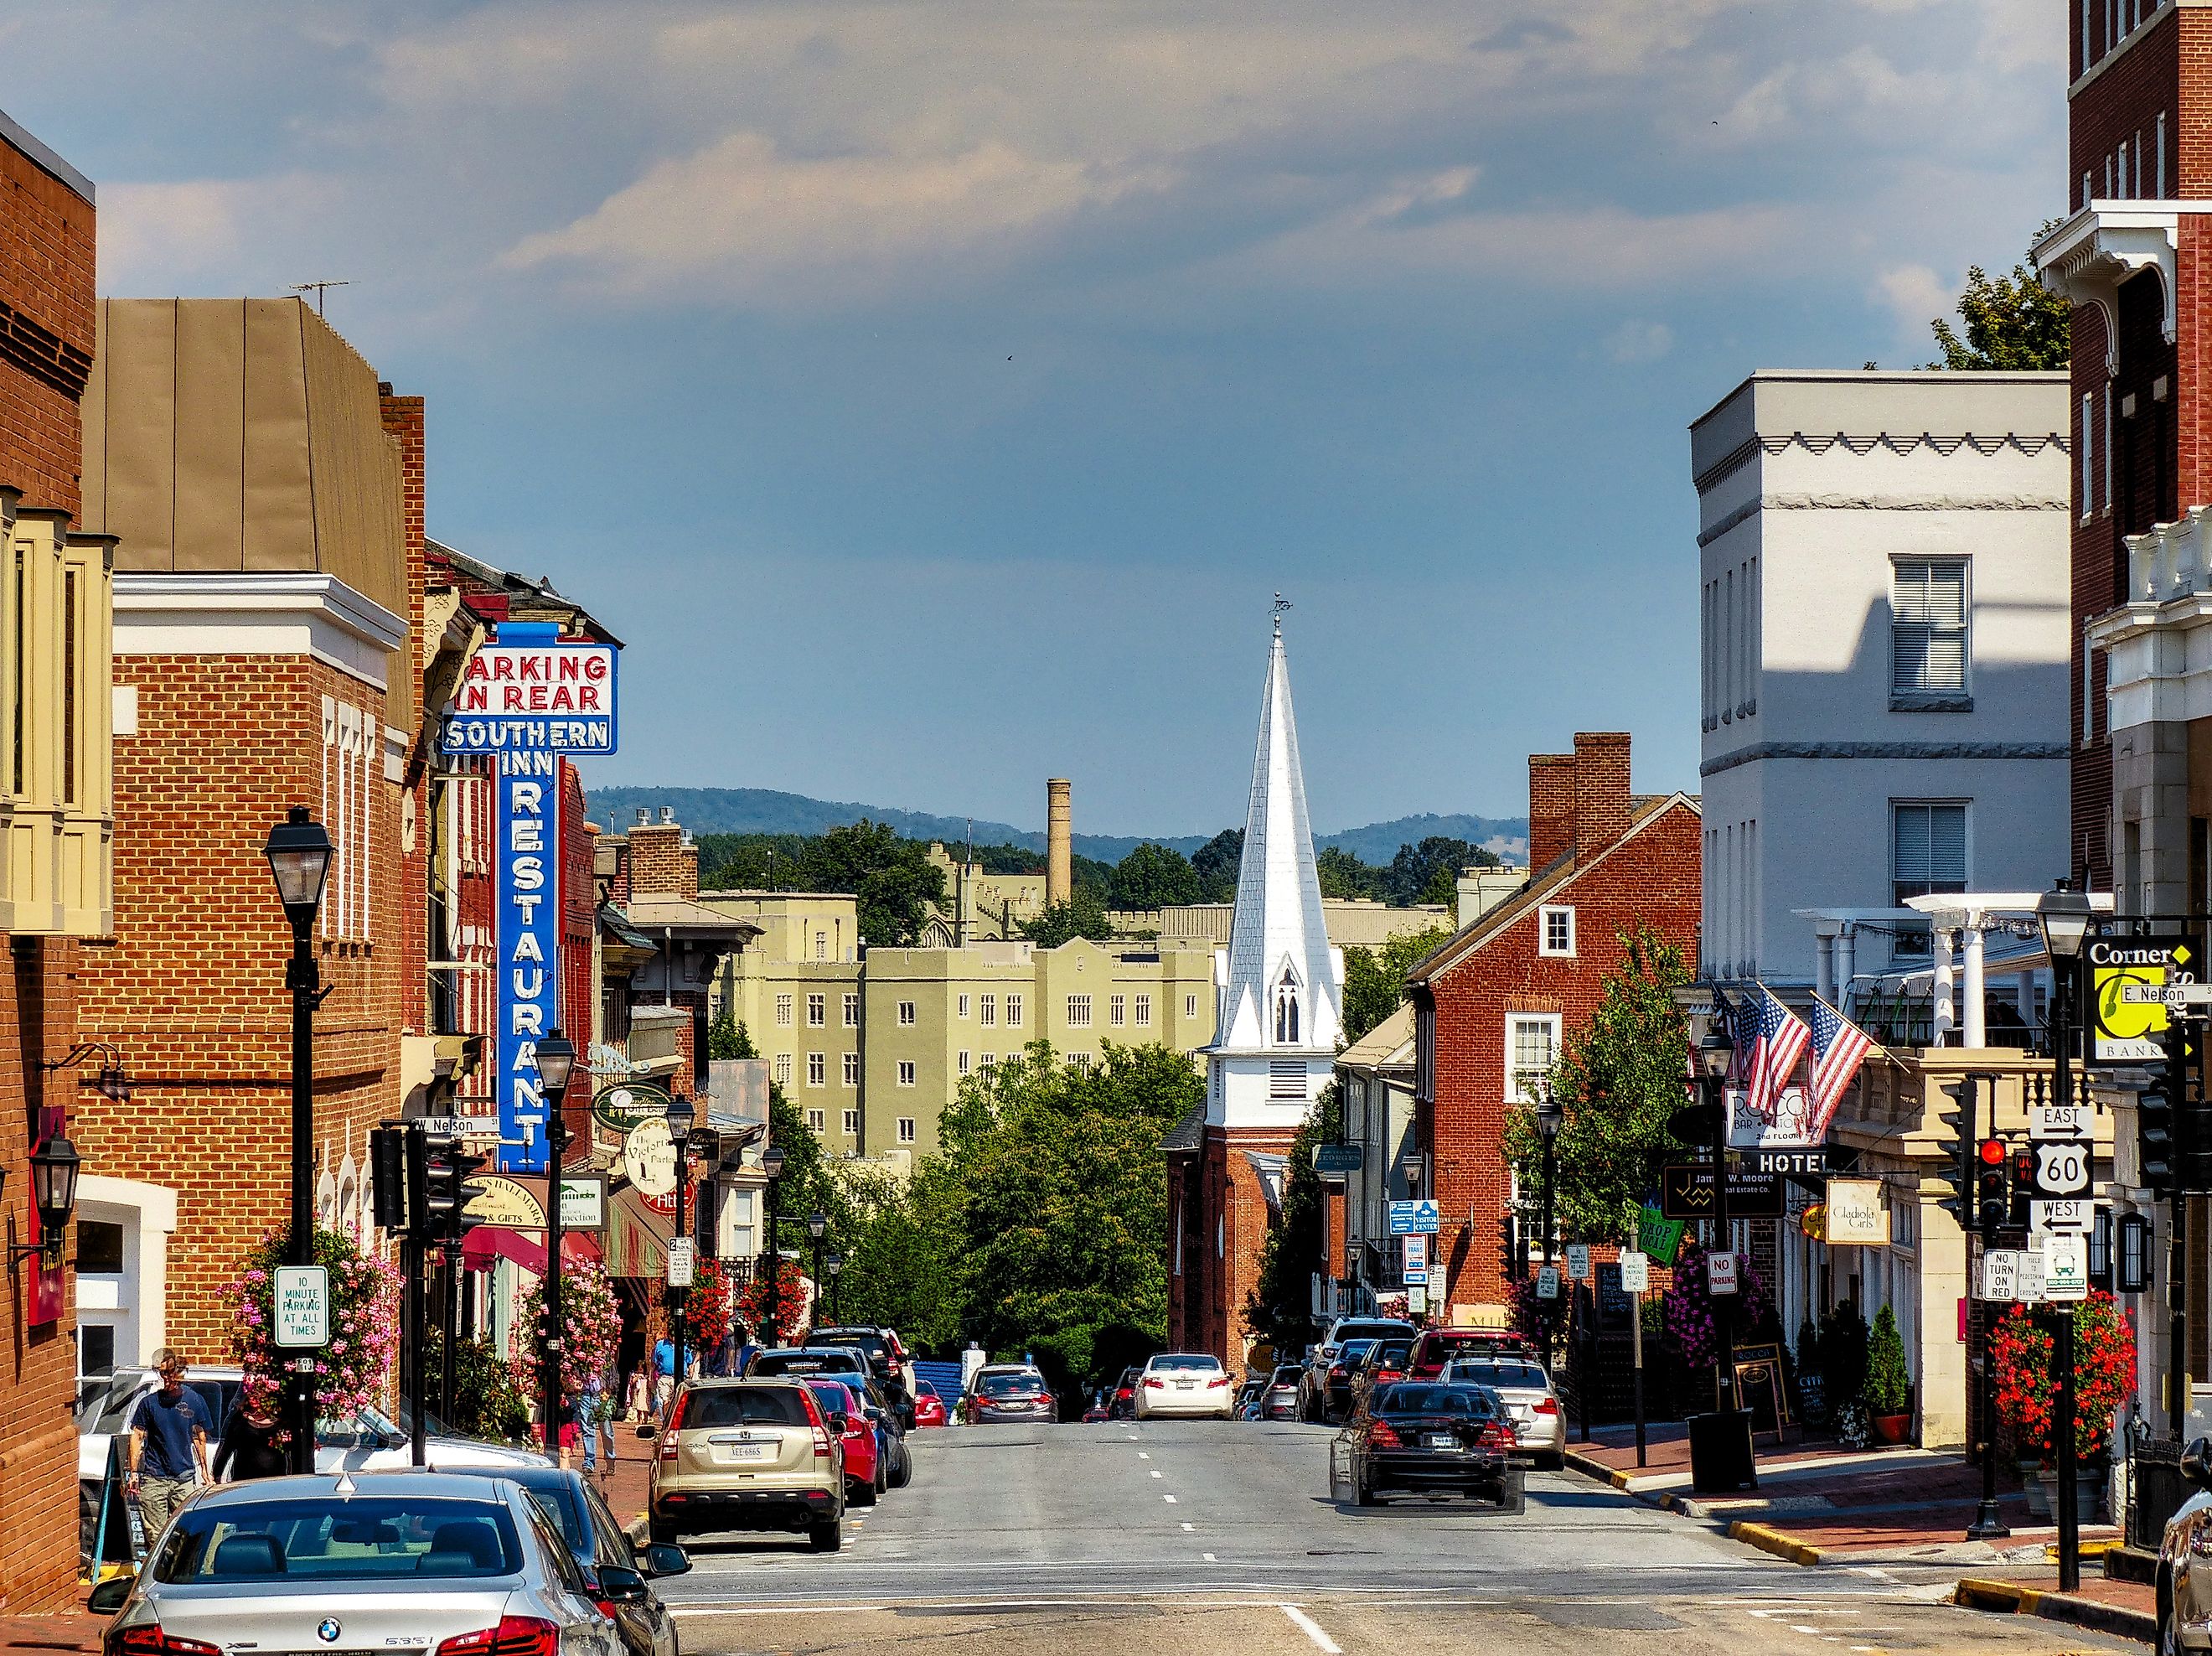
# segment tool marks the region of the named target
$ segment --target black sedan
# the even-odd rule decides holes
[[[1516,1438],[1509,1410],[1494,1394],[1482,1387],[1424,1382],[1400,1382],[1378,1388],[1348,1427],[1351,1480],[1358,1505],[1373,1506],[1384,1492],[1422,1493],[1458,1491],[1512,1513],[1523,1509],[1523,1474],[1510,1462]]]
[[[673,1619],[647,1579],[686,1573],[691,1567],[681,1546],[659,1543],[641,1550],[635,1547],[597,1489],[579,1472],[550,1466],[522,1468],[487,1466],[450,1469],[456,1472],[518,1482],[557,1527],[581,1572],[588,1594],[616,1624],[628,1656],[678,1656],[678,1639]]]

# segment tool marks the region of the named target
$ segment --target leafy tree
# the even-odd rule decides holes
[[[948,1354],[957,1349],[965,1283],[961,1192],[942,1160],[933,1157],[921,1160],[905,1181],[876,1172],[851,1172],[840,1179],[842,1209],[836,1242],[844,1259],[836,1290],[838,1316],[848,1322],[896,1327],[908,1345],[924,1351]]]
[[[1953,370],[2063,370],[2070,360],[2071,304],[2064,296],[2045,289],[2028,263],[2020,263],[2008,275],[1991,279],[1979,265],[1970,267],[1966,289],[1955,307],[1966,329],[1963,342],[1945,317],[1930,324],[1944,359],[1929,367]],[[2057,222],[2051,220],[2038,233],[2038,239]]]
[[[1147,841],[1133,848],[1113,871],[1109,899],[1111,907],[1121,910],[1144,910],[1199,901],[1200,881],[1188,860],[1172,849]]]
[[[791,1101],[781,1086],[771,1082],[769,1142],[783,1153],[783,1171],[777,1183],[777,1211],[783,1215],[804,1217],[819,1210],[831,1220],[831,1231],[824,1246],[836,1247],[842,1239],[842,1218],[844,1204],[838,1182],[830,1174],[817,1137],[806,1123],[805,1111]]]
[[[1497,867],[1497,855],[1465,840],[1431,835],[1416,845],[1402,845],[1382,877],[1388,901],[1400,906],[1439,902],[1449,904],[1456,900],[1456,875],[1468,866]]]
[[[1384,900],[1384,871],[1372,867],[1339,846],[1323,847],[1316,855],[1316,870],[1322,895],[1325,898]]]
[[[1115,865],[1078,853],[1071,854],[1071,887],[1077,893],[1088,893],[1103,905],[1109,904],[1115,873]]]
[[[1339,1139],[1341,1129],[1340,1087],[1333,1080],[1316,1100],[1291,1144],[1280,1213],[1269,1228],[1263,1245],[1259,1277],[1244,1309],[1252,1330],[1285,1356],[1310,1343],[1319,1333],[1311,1314],[1311,1278],[1326,1269],[1325,1196],[1312,1160],[1316,1146]]]
[[[744,1023],[735,1019],[732,1007],[726,1002],[708,1032],[709,1057],[713,1060],[738,1060],[757,1058],[759,1055]]]
[[[1233,902],[1237,891],[1244,839],[1244,830],[1238,828],[1222,831],[1194,854],[1190,861],[1200,884],[1201,901],[1212,903]]]
[[[1023,846],[1009,844],[987,844],[972,847],[972,860],[984,873],[998,874],[1042,874],[1046,871],[1042,855]],[[956,864],[969,850],[963,845],[947,845]]]
[[[1022,935],[1042,947],[1056,947],[1079,936],[1103,941],[1113,935],[1105,907],[1096,893],[1079,885],[1067,902],[1048,904],[1036,917],[1022,924]]]
[[[946,897],[944,870],[929,861],[923,843],[901,838],[890,826],[866,820],[830,830],[814,843],[807,860],[813,890],[852,893],[858,899],[858,925],[862,941],[873,946],[909,946],[918,940],[933,905],[942,905]]]
[[[1684,1105],[1686,1026],[1668,992],[1690,977],[1680,950],[1646,927],[1625,940],[1621,965],[1605,978],[1603,1000],[1587,1026],[1571,1032],[1550,1074],[1550,1088],[1565,1111],[1556,1146],[1555,1217],[1563,1236],[1601,1242],[1628,1235],[1656,1166],[1677,1147],[1666,1125],[1671,1114]],[[1543,1156],[1531,1109],[1522,1106],[1508,1117],[1504,1154],[1517,1170],[1524,1216],[1540,1212]]]
[[[1359,1040],[1389,1017],[1403,1002],[1405,980],[1411,968],[1448,941],[1454,932],[1446,925],[1392,936],[1380,949],[1353,947],[1345,950],[1344,1035],[1346,1044]]]

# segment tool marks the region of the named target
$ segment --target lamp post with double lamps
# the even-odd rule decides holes
[[[541,1408],[546,1428],[548,1452],[558,1458],[561,1432],[567,1409],[561,1383],[566,1330],[562,1288],[562,1176],[567,1143],[563,1098],[575,1056],[574,1045],[557,1027],[536,1044],[536,1062],[548,1105],[547,1120],[546,1263],[544,1281],[545,1349],[543,1361]]]
[[[677,1243],[689,1240],[687,1209],[690,1139],[696,1111],[689,1096],[672,1097],[665,1110],[665,1121],[676,1156],[677,1206],[672,1244],[672,1258]],[[674,1383],[681,1385],[686,1369],[686,1338],[685,1313],[689,1294],[689,1284],[680,1287],[672,1282],[664,1286],[664,1299],[669,1312],[673,1355]]]
[[[2087,895],[2061,880],[2039,904],[2039,921],[2053,975],[2052,1039],[2056,1102],[2062,1110],[2073,1104],[2073,1081],[2069,1054],[2074,1037],[2071,1024],[2076,963],[2087,942],[2093,914]],[[2051,1310],[2056,1320],[2052,1367],[2057,1391],[2054,1417],[2057,1484],[2058,1571],[2060,1592],[2076,1592],[2080,1583],[2080,1549],[2076,1496],[2075,1318],[2071,1302],[2058,1302]]]
[[[328,834],[304,807],[295,806],[269,835],[264,850],[294,940],[283,981],[291,998],[290,1040],[291,1165],[289,1263],[295,1267],[313,1266],[314,1257],[313,1202],[313,1016],[322,989],[311,937],[334,849]],[[313,1472],[317,1400],[313,1356],[297,1356],[291,1362],[294,1415],[291,1450],[292,1471],[304,1475]]]
[[[1554,1210],[1557,1166],[1557,1140],[1564,1121],[1564,1107],[1547,1088],[1533,1114],[1542,1149],[1542,1174],[1540,1234],[1543,1265],[1550,1265],[1554,1252]],[[1547,1370],[1553,1362],[1553,1330],[1557,1304],[1544,1310],[1545,1363]]]

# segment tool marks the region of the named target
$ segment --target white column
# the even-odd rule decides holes
[[[2015,990],[2018,1013],[2023,1025],[2031,1029],[2034,1028],[2036,1008],[2035,992],[2036,977],[2033,971],[2022,971],[2015,974]]]
[[[1835,939],[1832,932],[1824,929],[1816,934],[1816,995],[1822,1000],[1833,1004],[1835,1001]]]
[[[1970,923],[1965,934],[1964,1001],[1963,1031],[1964,1044],[1970,1049],[1986,1046],[1986,1013],[1984,994],[1984,959],[1983,932],[1978,923]]]
[[[1854,925],[1847,921],[1842,926],[1835,941],[1834,947],[1837,997],[1832,1003],[1848,1016],[1851,1013],[1848,1003],[1856,974],[1855,967],[1856,940]]]
[[[1954,998],[1954,965],[1958,932],[1954,928],[1940,926],[1933,928],[1934,966],[1932,1028],[1932,1044],[1938,1047],[1953,1044],[1952,1036],[1957,1024]]]

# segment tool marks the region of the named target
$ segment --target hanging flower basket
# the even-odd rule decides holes
[[[2108,1454],[2115,1411],[2136,1390],[2136,1330],[2109,1292],[2094,1290],[2075,1307],[2075,1451],[2082,1460]],[[2035,1454],[2045,1467],[2055,1464],[2057,1385],[2051,1372],[2055,1336],[2030,1307],[2021,1305],[2004,1316],[1992,1333],[1990,1349],[1996,1366],[1998,1409],[2023,1452]]]
[[[799,1330],[805,1314],[809,1291],[804,1276],[792,1261],[778,1260],[775,1263],[776,1289],[773,1298],[776,1342],[786,1342]],[[768,1330],[771,1305],[770,1276],[764,1269],[748,1282],[738,1299],[738,1311],[757,1338]]]
[[[685,1310],[694,1346],[705,1353],[720,1346],[729,1333],[732,1306],[732,1282],[727,1269],[720,1260],[701,1260],[695,1266],[694,1278]]]
[[[564,1326],[559,1379],[563,1404],[574,1403],[592,1378],[608,1376],[621,1336],[621,1314],[607,1277],[597,1262],[563,1260],[560,1302]],[[538,1344],[538,1330],[544,1311],[542,1281],[528,1287],[518,1299],[514,1324],[514,1350],[510,1367],[533,1403],[544,1397],[545,1355]]]
[[[217,1288],[217,1300],[232,1318],[231,1354],[243,1369],[247,1390],[269,1397],[283,1387],[283,1365],[303,1357],[313,1358],[319,1411],[325,1419],[341,1419],[385,1397],[398,1343],[399,1279],[393,1269],[342,1233],[318,1229],[314,1236],[314,1260],[329,1273],[329,1340],[319,1349],[278,1349],[273,1344],[275,1274],[289,1258],[289,1233],[270,1233],[243,1262],[238,1276]]]

